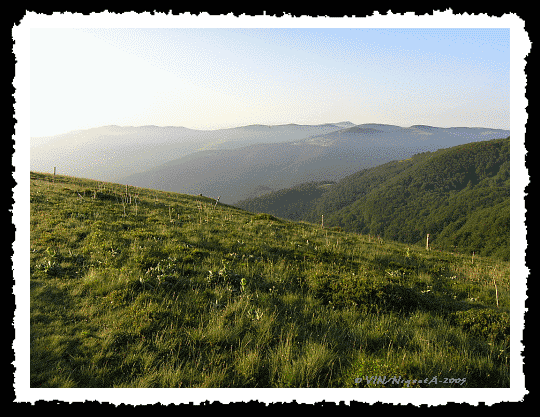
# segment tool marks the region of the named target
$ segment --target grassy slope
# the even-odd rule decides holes
[[[307,223],[295,223],[214,203],[212,199],[143,189],[130,189],[131,201],[121,202],[125,186],[62,176],[31,173],[31,387],[351,387],[382,386],[354,380],[371,376],[402,377],[400,383],[385,386],[509,387],[509,264],[491,259],[432,251],[321,228]],[[427,377],[432,384],[413,382]],[[452,384],[445,383],[445,377],[454,379]]]

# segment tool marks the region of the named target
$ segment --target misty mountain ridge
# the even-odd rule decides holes
[[[208,196],[220,197],[227,205],[260,194],[261,190],[278,190],[306,182],[319,181],[328,182],[337,181],[360,170],[372,167],[394,160],[408,159],[415,154],[471,142],[508,136],[509,132],[489,129],[430,128],[428,132],[413,128],[402,128],[398,126],[369,124],[357,125],[291,142],[257,143],[235,149],[215,148],[195,153],[157,166],[147,171],[122,178],[123,182],[143,187],[192,194],[201,193]]]
[[[423,151],[428,150],[434,150],[446,147],[454,146],[483,138],[484,140],[501,138],[509,135],[510,131],[494,129],[458,127],[442,128],[424,125],[416,125],[406,128],[393,125],[369,124],[363,124],[322,135],[311,137],[303,140],[303,142],[315,145],[326,146],[336,145],[351,148],[371,146],[396,147],[421,147]]]
[[[297,124],[269,125],[256,124],[217,130],[196,130],[183,127],[133,126],[122,127],[114,125],[70,132],[60,135],[31,141],[31,171],[51,172],[57,166],[57,173],[106,181],[112,181],[162,190],[221,197],[223,202],[229,204],[259,194],[254,190],[276,190],[311,181],[336,181],[359,170],[397,159],[406,159],[419,152],[430,151],[460,144],[509,136],[509,131],[486,128],[441,128],[419,125],[403,128],[398,126],[372,123],[356,125],[348,121],[315,125],[301,125]]]
[[[136,127],[111,125],[81,130],[77,130],[53,136],[31,138],[30,143],[31,169],[37,171],[50,172],[55,165],[64,174],[78,176],[107,181],[117,180],[133,173],[142,172],[155,166],[202,150],[215,149],[233,149],[257,143],[269,143],[293,141],[342,129],[342,127],[334,124],[314,125],[290,125],[254,125],[214,130],[197,130],[184,127],[167,126],[161,127],[150,125]],[[340,122],[348,125],[351,122]]]

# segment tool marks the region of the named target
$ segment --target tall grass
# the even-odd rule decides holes
[[[401,376],[400,386],[427,386],[416,381],[436,377],[440,380],[428,386],[448,387],[443,378],[465,379],[465,384],[453,383],[455,387],[509,387],[509,263],[490,258],[470,257],[412,247],[304,223],[289,222],[264,214],[253,214],[206,198],[129,187],[135,198],[122,200],[126,186],[57,175],[53,184],[51,175],[31,172],[31,387],[368,387],[384,385],[365,382],[372,376]]]

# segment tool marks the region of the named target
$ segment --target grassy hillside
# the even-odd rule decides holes
[[[287,194],[285,199],[276,192],[257,199],[240,202],[236,206],[250,210],[254,209],[290,219],[320,222],[323,215],[325,225],[338,226],[348,231],[377,236],[413,245],[424,243],[428,232],[434,248],[493,256],[509,261],[510,246],[509,237],[510,159],[510,138],[472,143],[416,155],[406,160],[390,162],[377,167],[360,171],[340,181],[315,199],[312,192],[298,190],[294,196]],[[297,206],[304,207],[303,211],[293,210]]]
[[[494,387],[509,387],[509,264],[489,258],[462,256],[321,228],[311,224],[285,221],[266,214],[254,214],[201,197],[140,189],[70,177],[31,173],[31,239],[30,246],[31,324],[31,387]],[[385,376],[393,381],[368,379]]]

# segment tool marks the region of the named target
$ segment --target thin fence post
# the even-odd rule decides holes
[[[427,234],[426,245],[426,250],[429,250],[429,238],[430,234]]]
[[[493,277],[493,281],[495,288],[496,298],[497,308],[499,308],[498,291],[496,282],[495,277]]]

